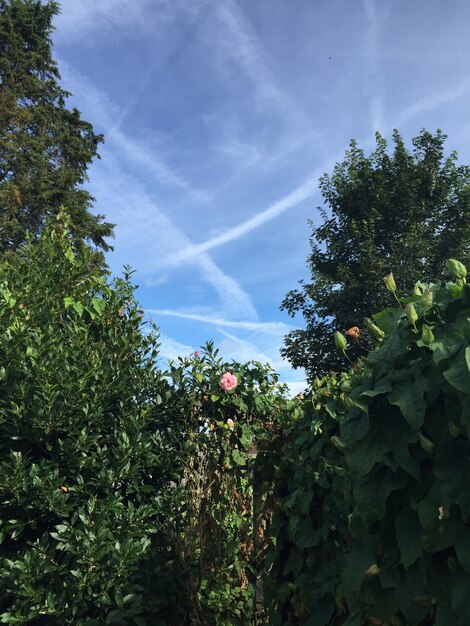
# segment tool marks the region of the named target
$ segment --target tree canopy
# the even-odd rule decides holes
[[[445,259],[455,256],[468,264],[470,248],[470,166],[457,164],[457,153],[445,156],[444,145],[447,137],[439,130],[434,134],[424,130],[412,140],[412,150],[407,148],[399,132],[394,130],[392,152],[383,136],[376,134],[376,148],[368,157],[353,139],[343,161],[336,164],[331,174],[324,174],[319,183],[326,207],[319,208],[324,223],[314,228],[312,221],[311,251],[307,262],[312,277],[287,294],[281,306],[293,316],[301,313],[306,323],[306,328],[288,333],[282,352],[295,368],[305,367],[309,380],[331,369],[344,369],[344,359],[336,353],[332,336],[335,330],[344,331],[356,325],[367,343],[367,334],[362,329],[363,317],[392,303],[392,295],[383,286],[383,276],[392,270],[400,290],[409,291],[418,279],[427,280],[434,276],[442,276]],[[357,343],[350,354],[357,357],[362,351]]]
[[[69,93],[59,85],[60,73],[52,55],[52,19],[59,10],[57,2],[51,1],[42,4],[39,0],[0,0],[0,254],[18,249],[29,234],[34,237],[42,230],[47,217],[58,213],[61,206],[66,206],[71,218],[71,232],[78,241],[84,241],[104,251],[110,248],[105,239],[113,235],[112,225],[102,221],[103,217],[89,212],[94,198],[81,186],[87,179],[87,168],[97,154],[98,145],[103,141],[102,135],[95,133],[91,124],[83,120],[77,108],[68,109],[66,103]]]

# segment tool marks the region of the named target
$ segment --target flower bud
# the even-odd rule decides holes
[[[416,296],[420,296],[422,295],[422,291],[420,287],[416,284],[415,283],[413,290],[413,295]]]
[[[426,453],[432,454],[435,448],[435,444],[429,439],[420,433],[419,438],[421,446]]]
[[[423,310],[426,310],[432,307],[433,303],[433,293],[430,289],[426,289],[423,293],[419,301],[419,303]]]
[[[373,564],[366,570],[365,575],[367,577],[372,577],[377,575],[380,573],[380,569],[377,564]]]
[[[338,331],[337,330],[334,334],[334,338],[336,347],[340,350],[345,350],[348,344],[346,339],[343,334]]]
[[[422,340],[423,344],[429,346],[434,340],[435,339],[432,331],[432,328],[426,324],[423,324],[422,329]]]
[[[393,292],[395,292],[397,288],[396,285],[392,271],[383,278],[385,284],[387,289]]]
[[[364,324],[369,333],[370,333],[380,340],[384,338],[385,334],[370,318],[365,318],[364,320]]]
[[[445,269],[448,274],[454,278],[458,279],[463,280],[465,279],[467,274],[467,270],[465,266],[459,261],[451,258],[446,261],[445,265]]]
[[[337,436],[332,436],[330,439],[331,442],[338,450],[343,451],[347,449],[347,445]]]
[[[405,311],[410,324],[415,325],[415,323],[418,319],[418,315],[414,306],[412,303],[407,303],[405,307]]]

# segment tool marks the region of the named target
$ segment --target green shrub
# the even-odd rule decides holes
[[[343,623],[346,608],[343,598],[340,577],[351,544],[347,516],[350,511],[352,486],[347,476],[347,466],[342,452],[331,443],[331,439],[339,435],[338,417],[344,409],[344,388],[348,383],[348,374],[333,375],[317,380],[310,396],[291,401],[293,416],[280,438],[282,446],[274,471],[275,503],[273,518],[269,531],[274,543],[267,557],[266,595],[271,615],[270,623],[274,625],[302,623],[319,625]]]
[[[333,377],[312,393],[312,402],[321,408],[294,425],[279,470],[284,491],[275,512],[273,533],[277,535],[270,578],[276,587],[272,602],[273,623],[344,624],[358,626],[368,624],[464,626],[470,622],[470,601],[467,591],[470,584],[470,501],[468,494],[470,446],[470,289],[465,283],[465,270],[451,263],[446,267],[456,280],[443,284],[417,284],[413,297],[399,299],[401,307],[387,309],[373,316],[374,322],[386,335],[347,379],[339,382]],[[334,509],[334,522],[326,529],[329,510]]]
[[[1,623],[88,626],[104,624],[147,626],[193,624],[244,625],[262,614],[262,607],[255,603],[269,514],[269,487],[261,479],[270,463],[270,447],[286,408],[285,391],[272,370],[258,363],[225,363],[210,344],[197,355],[180,359],[165,372],[157,368],[158,338],[155,328],[145,329],[129,274],[110,283],[102,273],[91,274],[87,249],[77,250],[67,231],[66,218],[62,215],[12,261],[0,267],[0,618]],[[234,389],[221,389],[221,378],[228,371],[238,379]]]
[[[155,417],[162,375],[153,366],[157,348],[156,336],[141,332],[141,315],[127,277],[117,280],[111,288],[102,276],[87,273],[87,251],[76,254],[61,219],[49,228],[40,242],[26,248],[12,266],[5,262],[0,273],[0,496],[1,500],[0,605],[2,622],[13,624],[55,624],[142,623],[142,588],[139,582],[140,564],[158,530],[158,495],[171,476],[171,460],[177,453],[165,433],[165,449],[161,445],[163,425],[157,427]]]
[[[366,358],[362,380],[350,395],[356,405],[341,422],[341,437],[346,446],[345,457],[354,479],[354,502],[349,525],[354,539],[347,572],[356,571],[355,580],[343,587],[354,617],[347,623],[360,624],[370,618],[394,624],[469,624],[470,606],[467,590],[470,582],[470,563],[468,559],[470,532],[470,501],[468,491],[470,380],[470,291],[463,276],[459,277],[446,284],[417,284],[414,297],[402,300],[407,310],[389,309],[375,316],[375,320],[388,335],[382,345]],[[361,581],[359,565],[368,562],[369,575]]]
[[[268,541],[264,533],[270,514],[270,484],[264,477],[269,474],[272,457],[270,446],[275,439],[286,410],[285,388],[278,385],[276,373],[257,362],[243,364],[224,362],[210,343],[199,355],[174,362],[169,371],[168,393],[160,409],[167,414],[186,417],[183,429],[186,434],[180,450],[182,470],[178,487],[181,491],[181,498],[172,498],[164,524],[169,543],[176,548],[185,577],[190,608],[188,623],[241,626],[262,618],[261,598],[256,593],[262,567],[262,556]],[[221,390],[221,378],[226,371],[237,378],[237,387],[227,391]]]

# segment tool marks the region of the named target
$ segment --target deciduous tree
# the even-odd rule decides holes
[[[320,180],[320,188],[327,207],[319,209],[324,222],[313,229],[308,264],[311,274],[310,281],[301,281],[299,288],[289,292],[281,306],[293,316],[302,314],[307,327],[287,334],[282,352],[295,368],[305,366],[309,378],[329,370],[344,368],[344,358],[334,350],[333,331],[358,326],[366,342],[363,326],[363,317],[393,302],[391,293],[383,287],[383,276],[392,270],[400,291],[408,292],[417,279],[425,280],[442,275],[445,259],[455,256],[468,264],[470,248],[470,167],[457,163],[457,153],[445,154],[444,146],[446,137],[440,130],[433,134],[424,130],[412,140],[413,149],[408,149],[398,131],[393,132],[393,151],[389,150],[386,141],[380,134],[376,134],[376,149],[367,157],[356,141],[352,141],[343,162],[336,164],[331,174],[325,174]],[[350,356],[356,356],[362,352],[357,342]]]

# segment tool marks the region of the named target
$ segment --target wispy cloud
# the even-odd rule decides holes
[[[380,30],[380,25],[375,0],[363,0],[363,5],[366,21],[365,34],[366,54],[365,77],[365,92],[369,99],[369,108],[371,119],[372,131],[382,131],[384,124],[384,110],[381,81],[382,82],[379,60],[379,51],[378,46]]]
[[[267,208],[241,223],[200,244],[194,244],[175,253],[167,257],[163,261],[164,265],[172,266],[179,264],[219,246],[238,239],[248,234],[290,209],[296,206],[314,194],[318,188],[318,178],[326,169],[322,167],[316,169],[308,178],[308,179],[287,195],[272,204]]]
[[[77,40],[91,46],[101,38],[116,35],[130,35],[137,38],[142,32],[155,32],[157,24],[154,20],[149,20],[149,15],[154,15],[157,8],[158,21],[162,26],[167,15],[165,10],[168,5],[167,0],[98,0],[73,0],[62,7],[61,13],[53,20],[57,30],[55,39],[69,43]],[[96,36],[90,38],[91,33]],[[96,37],[98,32],[100,37]]]
[[[159,353],[160,356],[167,360],[172,360],[176,359],[180,356],[190,355],[194,351],[194,347],[177,341],[174,339],[163,334],[160,334],[158,338],[158,343],[160,344]]]
[[[100,204],[111,208],[106,214],[110,220],[116,222],[116,247],[118,258],[131,258],[133,264],[139,272],[139,277],[145,281],[154,281],[160,277],[163,269],[160,259],[162,254],[170,254],[174,251],[191,245],[190,239],[177,227],[159,207],[148,193],[140,180],[125,170],[113,152],[107,152],[100,168],[94,175],[94,195],[100,200]],[[191,266],[200,278],[213,288],[220,302],[213,301],[214,306],[225,312],[230,312],[232,316],[257,320],[257,313],[249,296],[235,279],[221,270],[208,254],[203,254],[192,260]]]
[[[262,351],[252,342],[220,329],[217,330],[226,338],[220,344],[220,349],[222,353],[230,353],[234,359],[240,362],[245,362],[250,360],[254,360],[263,363],[269,363],[275,369],[279,369],[287,365],[279,356],[278,344],[272,352],[268,353]]]
[[[174,310],[149,308],[147,312],[153,315],[170,316],[195,321],[214,326],[221,327],[237,328],[250,331],[261,332],[277,336],[281,336],[290,330],[292,330],[292,326],[281,322],[260,322],[249,320],[236,320],[207,315],[202,315],[198,313],[191,313]]]
[[[260,149],[254,144],[242,141],[233,136],[224,141],[223,137],[214,148],[217,152],[221,154],[234,164],[236,167],[238,176],[245,168],[250,168],[259,163],[262,155]]]
[[[107,144],[113,144],[116,154],[130,164],[142,167],[162,184],[185,191],[191,198],[204,202],[208,200],[208,195],[192,185],[178,172],[167,164],[162,156],[157,153],[155,149],[149,147],[143,143],[128,136],[117,127],[115,120],[122,118],[123,112],[108,98],[106,94],[94,87],[87,78],[74,72],[66,63],[60,62],[60,68],[64,81],[76,94],[86,94],[85,102],[90,115],[94,119],[94,124],[101,127],[105,133]]]
[[[344,156],[343,152],[338,152],[337,154],[329,158],[309,175],[307,179],[287,195],[274,202],[270,206],[234,227],[230,228],[202,243],[192,245],[164,258],[161,263],[165,266],[171,266],[180,264],[200,254],[222,245],[236,240],[248,234],[289,210],[302,203],[318,191],[318,179],[324,172],[329,170],[336,162]]]
[[[404,124],[414,117],[433,110],[445,105],[470,93],[470,80],[466,79],[455,87],[445,90],[437,91],[419,99],[405,109],[397,118],[395,124],[398,127]]]
[[[141,143],[132,139],[121,131],[114,128],[110,128],[107,133],[108,141],[113,142],[120,151],[122,151],[125,158],[133,164],[144,168],[149,174],[154,175],[159,182],[187,192],[190,197],[196,200],[203,202],[209,201],[209,195],[203,191],[198,189],[193,186],[178,173],[173,169],[167,165],[157,153]]]
[[[254,30],[235,0],[214,0],[213,5],[216,12],[217,20],[222,27],[217,38],[219,48],[223,53],[223,61],[236,63],[250,80],[259,97],[263,100],[274,102],[282,108],[287,107],[291,104],[278,86],[273,74],[266,61],[264,53]]]
[[[261,110],[274,109],[286,116],[297,125],[308,118],[305,112],[293,98],[282,88],[274,71],[267,52],[260,40],[256,31],[237,0],[195,0],[191,2],[180,0],[177,5],[198,22],[199,27],[203,29],[207,45],[211,50],[213,58],[225,70],[235,69],[246,79],[251,88],[255,103]]]
[[[101,184],[99,199],[107,198],[109,205],[119,214],[114,217],[112,212],[107,212],[108,219],[117,221],[117,239],[122,250],[138,249],[138,257],[145,255],[145,262],[140,269],[147,277],[162,270],[160,255],[166,251],[170,255],[179,249],[192,247],[192,243],[188,236],[174,224],[149,195],[142,181],[148,172],[155,174],[159,181],[182,189],[199,201],[206,200],[206,196],[193,187],[164,163],[154,151],[129,137],[122,131],[113,131],[113,112],[117,109],[107,96],[98,90],[84,77],[72,72],[64,65],[67,82],[73,92],[85,94],[92,118],[100,125],[109,139],[105,147],[107,159],[100,174],[105,177]],[[257,319],[257,314],[250,298],[235,279],[223,272],[207,254],[201,254],[192,263],[207,283],[213,287],[220,299],[220,308],[225,311],[232,311],[234,317],[238,316]],[[131,173],[131,167],[135,170],[135,165],[140,166],[142,179]]]

